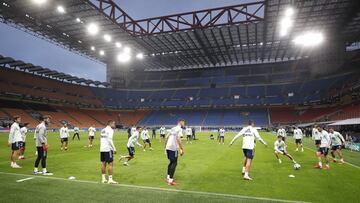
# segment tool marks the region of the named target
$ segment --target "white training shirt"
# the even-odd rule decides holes
[[[285,129],[281,128],[279,130],[278,128],[277,135],[279,136],[286,137],[286,133]]]
[[[131,135],[135,132],[137,132],[136,127],[132,127],[131,130]]]
[[[61,139],[66,138],[70,137],[69,136],[69,129],[66,127],[61,127],[60,130],[60,137]]]
[[[189,126],[187,129],[186,127],[185,133],[186,131],[186,135],[192,135],[192,130]]]
[[[342,143],[345,143],[345,139],[343,137],[339,132],[335,131],[333,133],[329,133],[329,134],[331,141],[331,145],[334,146],[338,145],[342,145]]]
[[[9,136],[8,143],[12,143],[19,142],[23,141],[21,131],[20,132],[20,127],[18,123],[16,122],[14,122],[11,126]]]
[[[141,136],[142,140],[144,140],[149,139],[149,135],[148,130],[144,130],[141,132]]]
[[[78,133],[79,132],[79,128],[78,127],[74,127],[74,132]]]
[[[280,152],[284,151],[285,153],[286,149],[286,145],[284,141],[282,139],[281,141],[277,140],[274,142],[274,149],[276,152]]]
[[[128,140],[127,146],[128,148],[131,147],[135,147],[135,144],[139,146],[143,146],[139,143],[138,142],[139,137],[139,133],[140,132],[137,131],[133,132],[131,136]]]
[[[115,144],[114,146],[113,139],[113,135],[114,131],[110,126],[106,126],[105,128],[101,130],[100,147],[100,152],[105,152],[116,151]]]
[[[25,142],[26,142],[26,135],[28,131],[27,126],[26,128],[25,126],[20,129],[20,130],[22,137],[22,141]]]
[[[89,136],[95,136],[96,129],[94,127],[90,127],[88,130]]]
[[[315,128],[313,128],[312,131],[312,139],[315,140],[320,140],[321,139],[319,131]]]
[[[178,141],[180,141],[180,137],[182,136],[182,128],[178,125],[177,125],[170,130],[166,145],[166,150],[177,151],[179,147],[178,145]]]
[[[329,148],[330,144],[331,144],[331,140],[329,135],[327,131],[323,130],[321,131],[323,132],[319,132],[320,136],[320,138],[321,142],[320,147],[324,147]]]
[[[225,136],[225,128],[224,130],[223,128],[219,130],[219,135],[223,137]]]
[[[160,133],[161,135],[165,135],[166,134],[165,129],[165,127],[161,127],[160,129]]]
[[[300,130],[302,129],[294,129],[294,133],[293,131],[294,135],[294,139],[302,139],[303,135],[302,131]]]
[[[233,139],[231,142],[232,145],[240,136],[243,136],[243,143],[242,148],[244,149],[248,149],[252,150],[255,148],[255,144],[256,138],[263,143],[266,144],[266,143],[260,136],[258,132],[255,128],[251,126],[246,126],[248,127],[243,128]]]

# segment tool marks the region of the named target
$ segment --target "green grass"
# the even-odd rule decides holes
[[[301,170],[295,171],[291,162],[286,157],[282,157],[283,163],[279,165],[273,154],[273,143],[276,137],[270,133],[261,132],[262,137],[269,143],[268,148],[258,143],[251,173],[254,180],[250,182],[242,180],[241,171],[243,156],[241,148],[241,139],[233,146],[219,145],[214,141],[209,140],[209,133],[197,133],[199,139],[192,144],[185,144],[185,156],[180,158],[175,177],[178,183],[176,187],[168,187],[165,182],[166,172],[168,162],[164,153],[163,144],[156,140],[152,140],[155,150],[143,152],[140,148],[136,148],[136,159],[132,160],[129,167],[122,166],[120,162],[116,161],[114,167],[114,179],[122,184],[117,186],[97,184],[101,180],[99,154],[99,135],[95,140],[95,146],[91,149],[84,147],[87,143],[87,136],[83,132],[81,141],[71,141],[69,151],[65,152],[60,151],[58,136],[55,132],[48,135],[49,141],[48,170],[55,173],[52,178],[38,176],[34,179],[19,183],[15,181],[27,177],[32,173],[35,156],[35,148],[31,133],[28,140],[26,153],[28,160],[18,162],[24,168],[20,169],[11,169],[9,165],[9,148],[5,147],[0,147],[0,202],[22,202],[39,201],[83,202],[108,201],[139,202],[235,202],[243,201],[250,202],[264,202],[268,199],[249,199],[244,196],[298,201],[315,202],[357,202],[360,198],[359,188],[360,184],[360,169],[347,164],[343,165],[332,164],[330,170],[317,170],[312,167],[316,162],[314,152],[307,148],[303,153],[294,151],[293,139],[289,138],[287,142],[289,151],[302,166]],[[125,133],[115,133],[115,141],[118,151],[118,155],[128,153],[125,144],[127,137]],[[347,151],[345,159],[355,165],[360,165],[359,153]],[[0,137],[0,142],[4,146],[7,141],[7,134],[2,133]],[[228,133],[226,143],[230,142],[235,133]],[[305,140],[306,147],[313,147],[311,140]],[[69,181],[65,179],[74,175],[78,181]],[[288,178],[289,174],[294,174],[296,178]],[[167,191],[167,189],[175,189],[175,191]],[[138,186],[144,187],[131,187],[131,185]]]

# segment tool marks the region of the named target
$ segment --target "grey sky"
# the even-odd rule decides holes
[[[11,57],[45,67],[77,76],[95,80],[106,81],[106,72],[105,65],[98,63],[57,46],[19,30],[0,23],[0,54],[2,55]],[[121,8],[127,12],[133,19],[141,19],[145,18],[172,14],[209,8],[219,7],[250,2],[250,0],[115,0]]]

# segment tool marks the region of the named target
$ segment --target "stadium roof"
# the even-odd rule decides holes
[[[34,65],[30,63],[26,63],[22,61],[0,55],[0,67],[7,68],[17,69],[26,72],[42,76],[49,78],[71,83],[82,84],[100,86],[108,87],[109,83],[97,81],[88,80],[83,78],[80,78],[67,74],[39,66]]]
[[[171,15],[139,20],[134,20],[130,16],[111,0],[86,0],[56,1],[56,5],[49,0],[48,5],[38,6],[31,1],[17,0],[0,0],[0,18],[3,22],[24,30],[81,54],[106,63],[114,60],[120,49],[114,45],[115,41],[121,42],[122,47],[129,46],[133,54],[144,53],[144,60],[133,60],[128,65],[133,68],[151,70],[171,70],[262,63],[300,59],[306,57],[311,53],[311,49],[303,49],[292,42],[297,34],[315,30],[323,32],[327,40],[326,43],[332,43],[341,39],[347,45],[360,40],[360,1],[342,0],[261,0],[250,3]],[[280,20],[289,5],[295,9],[294,23],[286,36],[280,37]],[[93,37],[87,33],[86,26],[90,23],[97,23],[102,35]],[[66,15],[57,12],[55,7],[60,4],[66,9]],[[103,33],[113,37],[112,43],[106,42],[102,37]],[[105,56],[99,56],[99,50],[104,50]],[[92,45],[97,51],[92,50]],[[294,2],[291,6],[290,2]]]

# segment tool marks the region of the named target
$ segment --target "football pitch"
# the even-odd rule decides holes
[[[349,163],[342,165],[331,163],[330,170],[321,170],[312,168],[316,163],[313,142],[309,139],[304,139],[305,147],[305,152],[295,152],[295,145],[291,137],[287,138],[288,151],[302,166],[300,170],[294,170],[292,162],[287,157],[282,157],[283,164],[279,164],[273,154],[273,144],[276,138],[273,133],[261,132],[260,134],[268,144],[268,148],[258,142],[250,174],[254,181],[243,181],[241,173],[243,154],[241,148],[242,138],[230,148],[228,144],[236,133],[228,133],[225,139],[226,145],[220,145],[214,140],[209,139],[210,132],[197,133],[198,140],[189,145],[184,141],[185,148],[185,155],[179,158],[178,165],[175,176],[178,185],[174,187],[167,186],[165,179],[168,161],[164,152],[164,143],[159,143],[158,139],[152,141],[154,151],[144,151],[136,146],[136,158],[129,162],[130,166],[124,166],[117,159],[118,155],[126,155],[127,134],[123,132],[115,132],[114,141],[118,151],[114,165],[114,180],[118,181],[120,185],[113,185],[101,184],[99,145],[99,134],[96,135],[94,148],[87,148],[87,133],[81,133],[81,140],[70,141],[69,151],[60,151],[60,144],[58,133],[48,133],[49,149],[47,168],[55,176],[32,175],[35,153],[35,146],[32,138],[34,134],[30,132],[27,139],[26,152],[27,160],[17,161],[24,168],[11,170],[9,161],[10,149],[6,146],[8,134],[0,133],[0,142],[4,144],[0,149],[0,202],[96,202],[100,201],[111,202],[115,201],[130,202],[253,202],[358,202],[360,198],[360,157],[358,152],[345,151],[345,160]],[[69,176],[74,176],[76,180],[69,180]],[[288,178],[291,173],[296,178]]]

